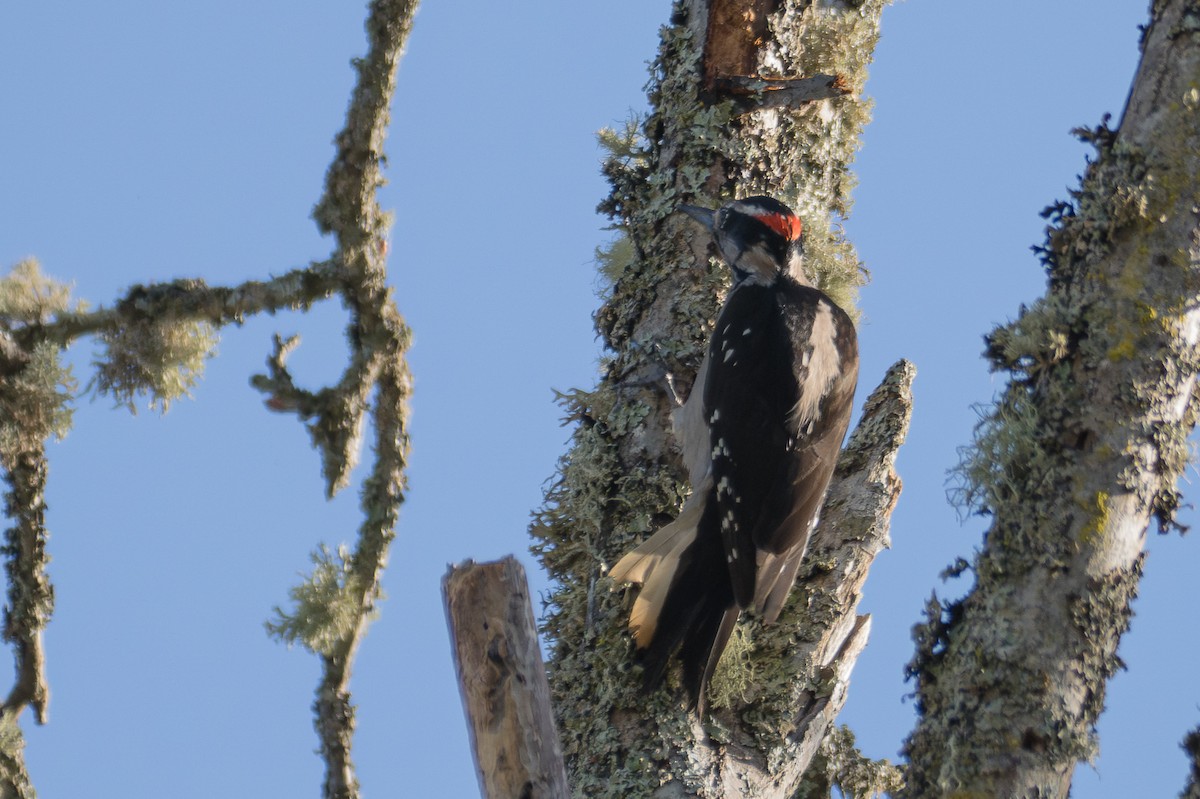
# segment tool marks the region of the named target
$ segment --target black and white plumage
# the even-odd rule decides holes
[[[776,620],[791,588],[820,509],[851,415],[858,365],[856,336],[852,321],[828,296],[809,284],[802,270],[801,221],[783,204],[769,197],[750,197],[713,211],[685,205],[682,210],[711,230],[721,256],[733,271],[734,283],[724,303],[688,401],[675,411],[674,426],[694,490],[676,519],[619,561],[610,572],[615,581],[642,585],[629,618],[636,645],[643,653],[647,689],[657,685],[677,650],[691,703],[703,713],[704,691],[742,610],[754,605],[768,624]]]

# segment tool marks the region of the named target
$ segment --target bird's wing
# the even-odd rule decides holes
[[[787,468],[779,473],[779,482],[767,492],[769,506],[764,512],[753,536],[759,559],[754,601],[767,623],[775,621],[794,581],[825,496],[851,416],[858,369],[857,345],[852,320],[823,294],[808,287],[795,287],[784,318],[797,351],[795,360],[797,400],[787,422],[793,436]]]
[[[711,481],[710,503],[699,531],[720,531],[738,605],[764,605],[770,596],[787,595],[821,505],[849,419],[857,377],[857,354],[852,321],[823,294],[813,288],[790,284],[782,289],[743,284],[730,295],[713,331],[705,393],[705,407],[710,409]],[[773,617],[783,600],[769,601]]]
[[[737,605],[747,608],[754,596],[757,565],[754,531],[761,526],[764,514],[777,513],[781,502],[770,495],[781,492],[780,479],[788,470],[790,436],[786,420],[794,402],[795,376],[790,368],[791,359],[778,353],[787,332],[781,329],[772,291],[766,286],[740,285],[728,298],[717,321],[710,345],[708,372],[704,388],[704,403],[709,412],[712,485],[698,535],[720,535]]]

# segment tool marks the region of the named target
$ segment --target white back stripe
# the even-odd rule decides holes
[[[808,346],[801,355],[801,365],[807,367],[807,373],[800,387],[800,398],[788,418],[793,430],[800,430],[815,421],[819,405],[840,372],[841,364],[836,342],[837,330],[830,303],[822,299],[817,306]]]

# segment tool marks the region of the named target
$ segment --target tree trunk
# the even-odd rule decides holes
[[[854,575],[886,540],[886,518],[899,485],[889,470],[904,424],[883,440],[870,459],[876,468],[871,501],[845,503],[865,512],[861,527],[840,529],[825,516],[830,552],[862,535],[853,568],[835,558],[805,568],[814,578],[827,568],[831,592],[798,596],[774,629],[743,624],[716,680],[715,712],[703,727],[684,711],[679,685],[642,697],[626,625],[629,610],[605,572],[622,554],[675,515],[689,488],[668,421],[671,408],[659,378],[666,370],[681,390],[691,385],[728,279],[725,268],[710,264],[707,244],[675,211],[684,201],[712,206],[736,196],[770,194],[793,206],[804,219],[809,272],[814,281],[851,312],[862,272],[856,254],[836,225],[849,209],[849,169],[869,109],[860,92],[877,35],[882,0],[854,3],[688,0],[676,3],[651,75],[651,114],[639,127],[603,136],[612,154],[604,167],[613,191],[600,207],[613,218],[619,237],[599,258],[610,285],[595,321],[611,353],[598,388],[563,397],[571,419],[578,423],[571,447],[533,527],[537,552],[558,586],[549,602],[545,626],[551,648],[550,678],[572,787],[575,796],[789,796],[844,696],[847,674],[865,638],[866,620],[856,619]],[[912,368],[904,366],[882,390],[906,396]],[[817,594],[837,610],[827,615],[806,605]],[[907,400],[892,398],[889,413]]]
[[[1011,373],[1009,388],[977,432],[976,448],[961,464],[967,498],[994,519],[973,567],[976,586],[963,601],[932,605],[911,670],[918,680],[919,724],[907,743],[909,796],[1066,797],[1074,767],[1095,754],[1094,725],[1103,706],[1106,682],[1120,664],[1115,651],[1128,622],[1142,567],[1144,536],[1153,517],[1164,530],[1172,526],[1179,495],[1175,487],[1189,456],[1187,438],[1195,423],[1200,301],[1200,4],[1172,0],[1154,3],[1138,72],[1119,128],[1082,132],[1099,151],[1072,203],[1047,209],[1052,221],[1043,255],[1049,274],[1049,292],[1015,321],[992,332],[987,351],[996,368]]]

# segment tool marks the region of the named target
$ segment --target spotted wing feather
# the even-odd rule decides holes
[[[722,409],[710,422],[712,449],[710,503],[698,535],[717,530],[723,542],[735,598],[740,608],[756,604],[774,619],[793,580],[825,493],[849,419],[857,373],[853,325],[843,312],[818,290],[782,279],[774,289],[751,284],[739,287],[730,297],[716,325],[709,354],[709,372],[705,386],[705,407]]]

